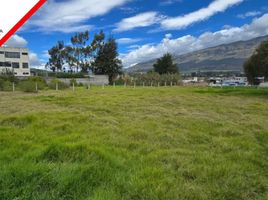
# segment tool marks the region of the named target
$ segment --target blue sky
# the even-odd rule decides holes
[[[268,34],[268,4],[267,0],[158,0],[49,0],[10,40],[7,44],[11,46],[25,46],[29,48],[31,52],[31,56],[32,66],[37,67],[43,66],[47,60],[47,50],[59,40],[64,40],[67,44],[71,35],[78,31],[89,30],[92,38],[95,33],[103,29],[107,35],[111,34],[118,40],[120,56],[126,68],[137,63],[159,57],[166,52],[170,52],[176,54],[182,54],[204,48],[230,42],[241,40],[245,40]]]

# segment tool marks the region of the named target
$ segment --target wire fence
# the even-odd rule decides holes
[[[167,81],[163,83],[161,82],[132,82],[128,83],[126,82],[123,84],[118,84],[115,82],[111,85],[103,84],[99,85],[87,84],[78,84],[75,82],[68,84],[58,81],[52,82],[48,84],[44,82],[40,81],[21,81],[17,82],[3,81],[5,82],[0,82],[0,91],[13,92],[19,91],[26,92],[36,92],[44,90],[53,90],[57,91],[70,89],[74,91],[78,88],[84,88],[89,90],[95,87],[96,88],[103,88],[101,89],[110,88],[131,88],[162,87],[170,87],[181,86],[181,82],[177,82]]]

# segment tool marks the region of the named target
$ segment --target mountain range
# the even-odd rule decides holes
[[[252,55],[261,42],[268,40],[268,36],[260,37],[245,41],[240,41],[228,44],[225,44],[201,50],[189,53],[183,55],[173,54],[174,61],[178,66],[181,73],[188,73],[200,71],[204,72],[227,71],[243,72],[243,65],[246,60]],[[125,69],[129,73],[133,73],[146,72],[152,70],[156,59],[137,64],[135,66]]]

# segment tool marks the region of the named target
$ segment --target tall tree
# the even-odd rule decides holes
[[[109,83],[112,84],[114,80],[122,71],[122,64],[121,60],[118,59],[118,47],[116,42],[114,38],[113,37],[109,37],[109,38],[104,44],[99,46],[97,53],[95,57],[95,60],[91,63],[93,71],[96,74],[107,74],[109,77]]]
[[[97,55],[97,53],[102,46],[104,45],[105,41],[105,35],[103,31],[101,30],[100,32],[94,35],[94,38],[91,44],[92,55],[95,56]]]
[[[268,40],[263,42],[262,42],[260,46],[259,46],[251,57],[245,62],[244,66],[244,70],[249,82],[252,84],[258,84],[258,81],[255,79],[258,77],[265,77],[267,81],[268,79]]]
[[[89,40],[89,32],[87,31],[83,32],[77,33],[71,38],[72,47],[67,49],[69,50],[68,51],[67,55],[69,65],[76,66],[78,72],[79,68],[80,69],[84,72],[86,72],[88,70],[89,66],[89,60],[91,49],[90,45],[87,44]]]
[[[63,41],[58,41],[56,45],[49,50],[48,49],[48,53],[50,57],[48,62],[46,66],[47,67],[49,67],[53,72],[62,70],[63,66],[65,62],[65,46]]]
[[[160,74],[173,74],[178,73],[177,65],[173,63],[173,59],[171,54],[167,53],[168,54],[165,54],[162,58],[158,59],[156,63],[154,64],[154,68],[155,72],[159,73]]]

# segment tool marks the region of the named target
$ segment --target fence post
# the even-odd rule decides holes
[[[167,82],[165,80],[165,88],[167,86]]]
[[[116,83],[114,81],[113,85],[114,89],[116,87]]]
[[[160,87],[160,83],[158,81],[158,87]]]
[[[36,85],[36,92],[38,92],[38,84],[37,81],[35,87]]]
[[[145,87],[145,83],[143,81],[143,89]]]
[[[75,90],[75,84],[73,82],[72,87],[74,93]]]
[[[105,84],[103,84],[102,87],[102,89],[105,89]]]
[[[134,82],[134,90],[136,87],[136,82]]]
[[[173,86],[173,82],[171,80],[170,86],[172,87]]]
[[[13,92],[15,92],[15,83],[13,81],[12,88]]]
[[[58,82],[56,82],[56,90],[57,92],[59,88],[58,87]]]
[[[127,85],[125,81],[124,86],[125,89]]]

